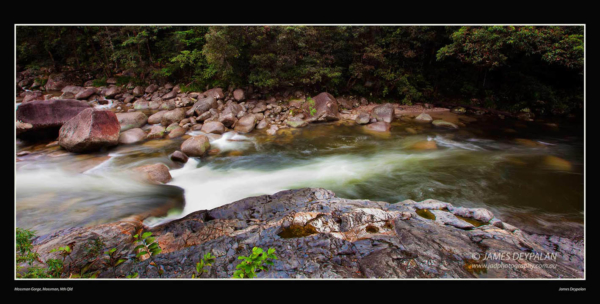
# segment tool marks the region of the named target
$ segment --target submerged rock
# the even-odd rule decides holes
[[[367,130],[377,132],[389,132],[391,129],[391,124],[390,124],[386,122],[376,122],[366,125],[365,127]]]
[[[555,170],[570,171],[572,168],[572,164],[568,161],[558,157],[549,155],[549,156],[544,157],[544,164],[550,168]]]
[[[432,123],[434,126],[439,127],[445,128],[458,129],[458,126],[450,122],[449,122],[442,120],[433,120]]]
[[[120,266],[114,269],[100,263],[96,266],[100,277],[124,276],[136,272],[143,278],[190,278],[196,271],[198,257],[210,251],[217,258],[203,278],[231,278],[234,272],[238,256],[248,256],[253,247],[273,248],[278,258],[268,270],[257,272],[259,278],[474,278],[481,276],[500,278],[583,278],[583,244],[567,238],[530,235],[482,210],[456,207],[450,204],[434,200],[416,202],[409,200],[393,204],[383,202],[337,198],[333,192],[318,188],[304,188],[243,199],[211,210],[203,210],[192,213],[183,218],[150,228],[144,228],[152,233],[162,250],[161,254],[140,262],[127,260]],[[49,251],[77,240],[73,247],[71,271],[77,274],[86,264],[86,260],[77,258],[85,254],[84,248],[87,240],[100,236],[112,247],[116,247],[125,255],[132,253],[136,245],[130,238],[142,227],[141,222],[124,221],[83,228],[71,228],[38,238],[34,243],[34,250],[40,253],[43,260],[59,256]],[[511,257],[533,255],[557,254],[556,259],[522,258],[516,259]],[[485,261],[486,255],[508,253],[511,258]],[[436,216],[432,218],[421,217],[418,213],[424,209]],[[477,217],[483,221],[480,226],[472,224],[469,217]],[[503,268],[488,267],[485,263],[504,264]],[[163,269],[160,277],[157,268]]]
[[[435,150],[437,149],[437,145],[435,141],[431,140],[432,141],[423,141],[417,142],[409,146],[409,149],[414,150]]]

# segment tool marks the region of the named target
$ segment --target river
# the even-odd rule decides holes
[[[182,200],[166,216],[145,220],[151,225],[181,217],[198,210],[214,208],[250,196],[274,193],[281,190],[305,187],[321,187],[334,191],[339,197],[383,201],[393,203],[408,199],[418,201],[433,198],[459,206],[488,208],[503,220],[510,218],[513,223],[528,225],[533,232],[555,223],[560,231],[564,225],[580,226],[583,222],[584,206],[583,123],[568,120],[536,122],[525,122],[486,116],[455,115],[454,119],[465,124],[458,130],[443,129],[405,119],[393,122],[390,134],[367,133],[363,127],[347,122],[312,124],[304,128],[280,130],[279,135],[271,136],[260,130],[242,136],[233,132],[211,137],[211,147],[220,151],[201,159],[192,158],[184,165],[172,162],[168,157],[186,138],[153,140],[139,144],[116,147],[107,151],[89,155],[70,154],[56,146],[46,147],[46,143],[32,145],[17,140],[17,152],[29,151],[29,155],[17,156],[16,173],[17,226],[48,233],[58,229],[96,224],[111,221]],[[128,173],[130,168],[161,161],[171,168],[172,181],[167,184],[183,188],[183,195],[178,188],[143,184]],[[410,149],[415,142],[434,141],[438,149],[428,150]],[[203,134],[196,130],[188,135]]]

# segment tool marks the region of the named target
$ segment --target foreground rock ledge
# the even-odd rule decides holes
[[[227,278],[232,276],[240,255],[248,255],[253,247],[274,248],[279,258],[268,272],[258,274],[264,278],[463,278],[485,277],[508,278],[583,278],[583,242],[550,236],[528,234],[496,218],[486,209],[457,208],[450,204],[434,200],[415,202],[409,200],[395,204],[380,202],[337,198],[333,192],[318,188],[304,188],[244,199],[215,209],[198,211],[183,218],[150,229],[164,251],[154,258],[154,263],[163,268],[162,278],[190,278],[201,255],[209,251],[216,256],[216,261],[202,277]],[[72,228],[35,238],[34,247],[44,260],[56,256],[49,250],[71,243],[73,249],[71,271],[76,272],[86,265],[85,242],[101,237],[108,249],[115,247],[126,255],[135,247],[131,237],[142,227],[140,219],[133,219],[85,228]],[[150,266],[151,260],[139,262],[128,260],[115,270],[103,268],[101,260],[92,264],[88,271],[100,270],[100,277],[121,277],[137,271],[142,278],[159,278],[157,267]],[[557,259],[513,259],[514,254],[556,254]],[[487,263],[518,266],[485,270],[478,267]],[[508,254],[510,259],[483,260],[486,254]],[[477,226],[462,219],[479,220],[482,225]],[[290,235],[290,226],[303,233]],[[428,219],[423,213],[436,214],[435,219]]]

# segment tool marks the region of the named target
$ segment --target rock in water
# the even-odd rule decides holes
[[[115,113],[108,111],[102,111],[91,109],[87,109],[82,111],[63,125],[60,129],[59,134],[59,145],[69,151],[78,153],[98,151],[102,148],[117,145],[119,140],[120,130],[120,125]]]
[[[201,131],[206,133],[223,134],[225,131],[225,127],[221,122],[215,121],[211,121],[204,123],[201,129]]]
[[[247,133],[251,132],[254,128],[256,124],[256,116],[253,114],[246,114],[238,120],[236,124],[234,129],[236,132],[243,133]]]
[[[382,105],[373,108],[372,113],[372,117],[373,117],[378,120],[376,121],[382,122],[391,123],[394,117],[394,108],[390,103]]]
[[[119,143],[122,144],[130,144],[139,142],[145,139],[146,139],[147,135],[146,134],[142,129],[138,128],[134,128],[120,133],[119,139]]]
[[[306,126],[310,123],[307,121],[305,121],[298,117],[291,117],[293,118],[289,118],[286,123],[291,127],[296,128],[301,128]]]
[[[180,162],[182,163],[186,163],[188,160],[188,156],[184,153],[178,150],[174,152],[169,156],[172,161]]]
[[[442,120],[434,120],[433,119],[432,124],[437,127],[449,128],[458,129],[458,126],[452,123]]]
[[[60,127],[65,123],[85,109],[90,109],[90,106],[85,101],[71,100],[55,99],[53,100],[42,100],[32,101],[21,105],[17,108],[16,115],[16,119],[21,122],[31,124],[31,128],[19,134],[19,138],[35,139],[42,138],[57,138]]]
[[[309,100],[304,103],[302,107],[305,112],[311,117],[326,121],[332,121],[339,120],[339,115],[337,99],[327,92],[323,92]]]
[[[169,171],[169,168],[165,165],[161,163],[146,165],[134,168],[134,171],[139,172],[143,174],[143,178],[151,182],[164,184],[169,182],[172,178]]]
[[[203,156],[210,147],[210,143],[208,138],[204,135],[198,135],[188,139],[182,143],[180,150],[188,156],[197,157]]]
[[[167,138],[171,139],[180,137],[184,135],[185,135],[187,130],[185,128],[177,126],[172,130],[171,130],[167,136]]]
[[[121,132],[131,129],[135,128],[139,128],[145,125],[148,121],[148,117],[144,113],[140,112],[130,112],[126,113],[115,113],[118,119],[121,126]]]
[[[421,122],[431,122],[433,120],[431,116],[430,115],[425,113],[422,113],[416,117],[415,118],[416,121]]]
[[[355,120],[356,122],[357,123],[362,125],[367,124],[370,122],[370,116],[368,113],[362,112],[358,114]]]
[[[370,131],[381,132],[388,132],[391,130],[391,126],[389,123],[385,122],[374,122],[376,123],[372,123],[365,126],[366,129]]]

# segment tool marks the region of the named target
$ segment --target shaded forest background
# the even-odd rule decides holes
[[[209,87],[254,87],[266,92],[294,89],[315,93],[326,91],[336,95],[340,94],[363,96],[375,101],[396,100],[406,104],[418,102],[448,102],[460,104],[474,104],[488,108],[516,111],[529,107],[537,107],[544,114],[563,114],[583,109],[584,30],[582,26],[410,26],[209,26],[17,26],[17,70],[34,69],[45,73],[74,72],[86,74],[91,80],[127,74],[139,84],[168,81],[185,84],[183,90],[202,91]]]

